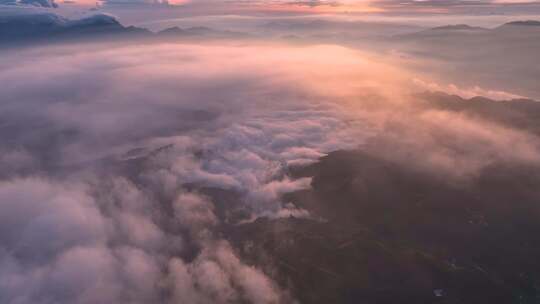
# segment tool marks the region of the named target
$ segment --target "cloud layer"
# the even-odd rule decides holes
[[[341,105],[325,101],[323,97],[336,96],[336,84],[322,82],[333,74],[342,72],[355,56],[353,52],[333,47],[302,49],[176,45],[129,46],[91,45],[84,49],[73,47],[47,48],[10,53],[1,60],[3,86],[0,93],[7,100],[2,106],[2,173],[0,185],[1,242],[0,257],[0,301],[4,303],[143,303],[154,302],[177,303],[275,303],[292,301],[289,295],[260,269],[242,261],[219,232],[224,221],[252,221],[259,217],[275,218],[292,216],[310,218],[310,213],[280,199],[283,193],[309,187],[310,179],[291,180],[287,175],[287,167],[311,163],[330,150],[356,146],[366,134],[364,128],[352,133]],[[238,218],[218,215],[214,201],[198,189],[223,189],[237,194],[234,204],[245,212]],[[343,53],[344,60],[333,63],[339,70],[320,74],[321,69],[304,69],[306,60],[324,59],[327,51]],[[330,65],[326,59],[317,64],[322,67]],[[309,88],[320,80],[320,89]]]
[[[469,175],[495,161],[538,162],[537,139],[528,133],[454,113],[434,109],[410,99],[408,73],[378,62],[377,57],[334,46],[286,47],[279,45],[238,45],[140,44],[129,45],[99,44],[37,48],[7,53],[0,60],[0,96],[5,99],[0,107],[0,283],[0,303],[239,303],[290,303],[295,301],[285,286],[278,286],[268,270],[243,260],[227,240],[223,227],[268,218],[298,217],[317,220],[311,213],[282,198],[283,193],[310,188],[310,178],[293,179],[287,174],[291,167],[310,164],[332,150],[361,148],[384,157],[457,178]]]

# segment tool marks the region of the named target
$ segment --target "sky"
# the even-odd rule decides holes
[[[36,10],[37,6],[58,7],[46,9],[73,19],[96,12],[88,10],[97,10],[114,15],[125,25],[148,27],[153,31],[152,24],[169,20],[208,17],[226,17],[230,20],[236,18],[270,18],[319,16],[323,18],[339,18],[343,20],[355,20],[397,22],[426,26],[435,26],[447,24],[464,23],[480,26],[494,26],[508,21],[517,16],[522,19],[533,19],[540,14],[540,1],[534,0],[0,0],[0,12],[22,8]],[[22,4],[14,7],[13,3]]]
[[[504,5],[514,5],[518,4],[523,5],[538,2],[533,0],[402,0],[325,0],[307,0],[303,1],[271,0],[233,0],[229,1],[223,0],[173,0],[169,1],[163,0],[105,0],[106,3],[145,3],[149,4],[162,3],[181,6],[188,8],[206,9],[219,8],[226,10],[239,10],[246,9],[248,10],[289,11],[325,13],[334,12],[374,12],[400,10],[418,10],[423,9],[437,11],[435,10],[453,9],[467,7],[494,7]]]
[[[481,13],[485,14],[523,12],[531,12],[531,9],[537,11],[540,2],[533,0],[297,0],[176,0],[70,0],[65,2],[72,5],[116,5],[145,7],[148,9],[165,6],[170,10],[180,9],[182,14],[200,15],[211,14],[259,14],[263,13],[270,14],[358,14],[381,13],[387,14],[444,13]]]

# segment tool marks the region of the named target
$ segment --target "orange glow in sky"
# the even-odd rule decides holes
[[[281,4],[261,4],[260,6],[263,10],[274,11],[288,11],[302,13],[313,13],[317,14],[330,13],[358,13],[379,12],[383,10],[381,9],[370,5],[368,1],[349,1],[347,2],[341,2],[338,4],[322,4],[310,6],[306,4],[283,3]]]
[[[298,3],[281,1],[258,1],[246,2],[206,1],[199,2],[192,0],[148,0],[148,3],[159,3],[168,4],[174,6],[183,7],[190,10],[201,11],[207,10],[214,13],[218,10],[224,13],[247,12],[286,12],[312,14],[337,13],[363,13],[380,12],[384,9],[370,5],[370,1],[345,1],[321,3],[314,2],[311,6],[309,1],[298,1]],[[103,0],[75,0],[75,4],[87,6],[92,6],[103,3]]]

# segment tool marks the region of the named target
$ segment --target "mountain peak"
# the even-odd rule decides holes
[[[76,39],[100,35],[105,36],[126,34],[133,35],[144,35],[149,33],[147,30],[134,27],[125,27],[113,16],[101,13],[87,16],[81,19],[76,20],[72,20],[50,13],[31,13],[29,14],[18,14],[0,15],[0,42],[4,41],[17,42],[27,42],[42,39]]]
[[[45,8],[56,8],[58,7],[57,3],[53,0],[0,0],[0,4],[3,5],[24,6],[42,7]]]
[[[540,26],[540,21],[534,20],[526,20],[524,21],[514,21],[506,23],[502,26]]]
[[[73,20],[69,22],[70,27],[71,26],[121,26],[121,24],[117,21],[115,17],[111,15],[103,13],[98,13],[100,14],[96,14],[89,16],[83,18],[78,20]]]
[[[440,31],[455,31],[474,30],[484,30],[484,28],[470,26],[466,24],[458,24],[454,25],[448,25],[436,27],[431,29],[431,30]]]
[[[58,15],[51,13],[34,13],[32,14],[16,14],[0,15],[0,23],[4,26],[14,24],[22,24],[36,26],[60,26],[66,24],[68,20]]]

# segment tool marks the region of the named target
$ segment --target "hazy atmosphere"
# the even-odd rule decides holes
[[[540,31],[540,2],[523,0],[326,1],[236,0],[0,0],[0,304],[79,304],[342,303],[379,304],[412,303],[540,303]]]

